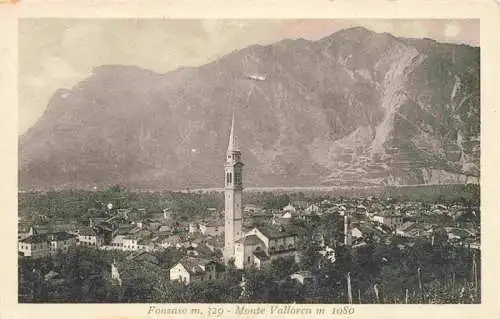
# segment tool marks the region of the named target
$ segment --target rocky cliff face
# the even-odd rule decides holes
[[[418,40],[397,38],[387,34],[378,34],[362,28],[353,28],[338,32],[319,41],[286,40],[266,46],[252,46],[232,53],[216,61],[197,68],[184,68],[163,75],[130,66],[104,66],[96,68],[91,76],[70,90],[61,90],[55,93],[43,117],[20,138],[19,155],[20,188],[47,187],[85,187],[120,183],[132,188],[177,188],[220,187],[223,183],[222,167],[228,138],[232,107],[236,109],[239,141],[246,166],[245,183],[253,186],[392,185],[478,182],[479,174],[480,93],[479,84],[479,48],[439,43],[429,39]],[[266,80],[251,80],[244,74],[263,74]]]

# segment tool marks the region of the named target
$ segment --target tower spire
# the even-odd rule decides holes
[[[235,132],[235,111],[233,106],[232,117],[231,129],[230,134],[228,148],[228,152],[237,151],[239,151],[238,143],[237,142],[237,138]]]

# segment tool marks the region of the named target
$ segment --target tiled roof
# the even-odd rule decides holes
[[[254,235],[248,235],[238,240],[237,242],[243,243],[249,245],[264,244],[263,242],[258,236]]]
[[[20,241],[20,242],[27,243],[38,243],[51,241],[55,240],[60,241],[78,237],[76,235],[65,232],[57,232],[55,233],[50,233],[35,235],[30,236]]]
[[[296,236],[296,233],[288,229],[282,227],[282,228],[266,225],[267,226],[262,226],[256,228],[260,231],[260,232],[268,238],[271,239],[281,238],[285,237]]]
[[[194,274],[200,273],[205,271],[205,265],[211,262],[207,259],[192,257],[187,257],[183,259],[180,262],[189,273]]]
[[[37,243],[48,242],[48,238],[47,234],[42,234],[38,235],[33,235],[28,237],[21,240],[19,241],[22,243]]]
[[[84,227],[79,229],[78,234],[82,236],[94,236],[96,235],[95,230],[89,227]]]

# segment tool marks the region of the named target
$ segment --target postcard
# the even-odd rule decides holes
[[[263,2],[166,3],[22,2],[0,3],[5,40],[0,49],[3,119],[2,198],[5,206],[1,234],[4,256],[2,286],[2,317],[162,318],[367,317],[393,318],[430,316],[452,318],[491,317],[498,312],[497,279],[496,188],[498,145],[497,121],[499,30],[498,4],[493,1],[420,3],[406,1],[289,3]]]

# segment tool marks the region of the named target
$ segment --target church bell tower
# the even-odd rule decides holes
[[[224,169],[225,173],[225,232],[224,255],[224,260],[226,263],[235,256],[235,241],[239,240],[243,236],[242,231],[242,202],[243,180],[242,181],[243,164],[241,160],[241,153],[238,146],[235,131],[235,121],[234,110],[232,120],[228,148],[226,154]]]

